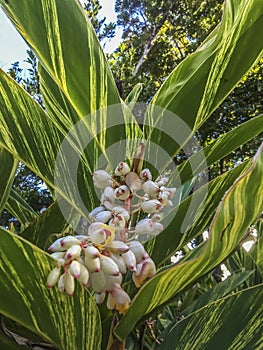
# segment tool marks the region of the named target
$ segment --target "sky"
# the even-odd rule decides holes
[[[26,56],[27,45],[10,22],[1,9],[0,10],[0,68],[6,70],[10,68],[11,64],[17,61],[21,62],[19,66],[23,67],[23,61],[26,59],[27,55]],[[101,14],[102,17],[106,17],[108,22],[112,21],[115,22],[116,20],[116,16],[114,10],[114,6],[115,0],[101,0],[102,7]],[[120,41],[121,37],[121,31],[117,29],[117,35],[112,41],[107,43],[104,49],[107,52],[112,52],[117,46]]]

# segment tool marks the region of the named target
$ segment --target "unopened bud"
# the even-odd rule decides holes
[[[150,181],[152,180],[152,176],[150,171],[147,167],[146,169],[143,169],[140,174],[140,178],[144,181]]]
[[[130,172],[130,169],[127,163],[123,162],[120,162],[116,168],[115,171],[115,175],[119,176],[123,176]]]
[[[89,281],[89,273],[86,267],[81,264],[80,265],[80,275],[78,279],[78,280],[82,285],[87,286]]]
[[[101,255],[100,258],[100,266],[102,271],[107,275],[109,275],[118,276],[120,272],[119,273],[119,269],[117,265],[111,258],[107,256]]]
[[[157,212],[161,210],[162,209],[162,205],[161,205],[160,201],[159,201],[155,199],[151,199],[153,200],[144,201],[146,202],[142,203],[141,208],[145,213],[152,214]]]
[[[99,251],[96,247],[92,245],[88,245],[85,249],[85,257],[90,258],[88,259],[93,259],[99,257]]]
[[[130,192],[129,188],[125,185],[121,185],[120,187],[116,188],[114,192],[115,196],[115,198],[119,199],[120,200],[125,200],[130,196]]]
[[[47,286],[48,288],[52,288],[57,282],[60,276],[61,271],[61,267],[60,266],[56,266],[56,267],[52,269],[47,278]]]
[[[96,293],[96,302],[98,305],[102,304],[105,298],[105,294],[106,295],[103,291],[102,293]]]
[[[106,278],[104,273],[101,271],[97,272],[94,272],[90,274],[91,285],[94,290],[98,293],[101,293],[106,291],[105,286],[106,282]]]
[[[108,245],[108,249],[109,248],[111,252],[118,254],[121,254],[127,252],[129,250],[129,246],[128,245],[121,241],[113,241]]]
[[[128,251],[127,252],[122,254],[122,258],[123,258],[127,268],[134,272],[135,270],[136,272],[136,259],[134,253],[130,250]]]
[[[140,242],[136,241],[130,241],[128,244],[136,259],[136,263],[138,263],[145,259],[149,257],[143,246]]]
[[[90,212],[89,214],[89,218],[92,220],[94,220],[97,214],[103,211],[105,211],[105,207],[104,206],[101,206],[97,207]]]
[[[110,174],[103,170],[96,170],[93,174],[93,180],[94,186],[100,189],[103,189],[108,186],[111,186],[113,182]]]
[[[85,265],[88,269],[89,270],[92,272],[99,272],[100,270],[100,259],[98,258],[88,258],[86,255],[85,258]]]
[[[110,211],[103,211],[99,213],[98,213],[95,218],[95,220],[99,222],[106,223],[111,219],[112,215]]]
[[[74,236],[66,236],[65,238],[64,236],[60,242],[61,246],[66,250],[72,246],[75,245],[79,245],[81,242]]]
[[[74,278],[70,273],[66,273],[65,276],[64,284],[65,288],[65,290],[69,296],[72,296],[74,292],[75,287],[75,283]]]
[[[59,277],[58,284],[58,288],[59,292],[63,293],[64,291],[65,293],[65,275],[66,277],[65,273],[63,274]]]
[[[66,255],[66,259],[70,260],[75,259],[79,257],[81,253],[81,249],[80,245],[74,245],[70,247],[67,251],[65,257]]]
[[[80,277],[81,271],[81,265],[78,261],[74,260],[70,263],[69,269],[70,273],[77,279]]]
[[[149,195],[150,198],[157,198],[158,195],[160,191],[160,188],[152,181],[149,181],[145,182],[142,186],[142,187],[145,193]]]

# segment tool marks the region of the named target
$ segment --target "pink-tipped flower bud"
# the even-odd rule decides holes
[[[110,256],[114,262],[118,265],[119,270],[121,273],[122,274],[126,274],[127,272],[127,270],[125,262],[122,256],[118,254],[111,253]]]
[[[90,279],[92,288],[98,293],[101,293],[106,291],[105,287],[106,283],[106,279],[105,274],[101,271],[97,272],[94,272],[90,274]]]
[[[77,280],[80,276],[81,272],[81,265],[78,261],[74,260],[70,263],[69,270],[73,277],[75,277]]]
[[[160,202],[156,199],[151,199],[153,200],[144,201],[146,202],[142,203],[141,208],[145,213],[152,214],[158,212],[162,209],[162,206]]]
[[[62,239],[64,239],[64,237],[63,237],[61,238],[60,238],[53,242],[48,249],[49,251],[54,252],[62,252],[68,249],[61,246],[61,244]]]
[[[94,186],[98,188],[103,190],[104,188],[108,186],[112,186],[113,182],[110,174],[103,170],[96,170],[93,174],[93,180]]]
[[[128,211],[124,208],[120,206],[117,206],[112,209],[112,216],[114,217],[118,215],[120,215],[124,218],[126,222],[130,219],[130,215]]]
[[[48,288],[52,288],[57,282],[60,276],[61,272],[61,268],[60,266],[56,266],[56,267],[52,269],[47,278],[47,286]]]
[[[104,273],[105,275],[109,275],[118,276],[120,273],[119,269],[117,265],[111,258],[107,256],[101,255],[100,258],[100,265],[101,269]]]
[[[149,169],[147,168],[145,169],[143,169],[140,174],[140,178],[144,181],[151,181],[152,179],[152,175]]]
[[[99,272],[100,270],[100,259],[98,258],[88,258],[85,254],[85,265],[88,269],[89,271],[94,272]]]
[[[91,242],[94,244],[103,244],[105,241],[107,237],[106,234],[105,230],[101,229],[98,229],[98,230],[91,232],[90,235]]]
[[[122,258],[123,258],[127,268],[131,270],[133,272],[137,271],[136,270],[136,259],[134,253],[131,250],[127,251],[128,252],[122,254]]]
[[[152,259],[148,258],[149,259],[144,260],[139,264],[137,266],[137,271],[134,273],[133,273],[132,277],[136,287],[139,288],[140,288],[146,279],[152,277],[156,274],[156,268],[154,263]]]
[[[66,273],[64,278],[64,282],[65,290],[69,296],[72,296],[74,292],[75,287],[75,283],[74,278],[70,273]]]
[[[79,240],[74,236],[66,236],[65,238],[64,236],[60,242],[61,246],[66,250],[72,246],[75,245],[79,245],[81,244],[80,240]]]
[[[148,194],[149,198],[157,198],[160,191],[160,188],[152,181],[146,181],[142,186],[143,189],[146,194]]]
[[[100,254],[98,249],[94,246],[92,245],[88,245],[85,249],[85,257],[87,257],[89,259],[94,259],[98,257],[99,257]]]
[[[119,311],[120,313],[124,314],[127,310],[131,301],[129,295],[122,289],[120,285],[116,284],[115,285],[112,291],[109,292],[107,301],[107,305],[108,309],[115,309]]]
[[[81,253],[81,246],[79,245],[74,245],[70,247],[67,251],[65,255],[66,259],[71,260],[75,259],[79,257]]]
[[[129,246],[128,245],[121,241],[113,241],[108,245],[108,249],[109,248],[111,252],[118,254],[121,254],[127,252],[129,250]]]
[[[116,232],[119,233],[125,228],[126,224],[126,222],[123,216],[121,215],[116,215],[109,223],[109,225],[115,227]]]
[[[116,174],[114,175],[120,176],[124,176],[130,172],[130,168],[128,164],[124,162],[120,162],[116,168],[114,173]]]
[[[87,286],[89,281],[89,273],[86,267],[81,264],[80,265],[80,275],[78,279],[78,280],[83,286]]]
[[[121,200],[125,200],[130,196],[130,192],[129,188],[125,185],[122,185],[117,188],[116,188],[114,192],[115,198]]]
[[[122,276],[120,273],[118,276],[106,275],[105,274],[106,278],[106,282],[105,287],[106,291],[110,292],[111,291],[112,291],[115,285],[116,284],[121,285],[122,281]]]
[[[148,258],[149,257],[143,246],[140,242],[136,241],[130,241],[128,244],[136,259],[136,262],[137,264],[143,260]]]

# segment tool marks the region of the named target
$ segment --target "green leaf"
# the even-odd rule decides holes
[[[0,287],[0,312],[10,318],[16,321],[35,333],[41,336],[44,340],[53,344],[59,349],[64,350],[81,349],[91,350],[89,349],[100,350],[101,332],[99,314],[98,309],[89,292],[84,290],[80,285],[77,286],[73,297],[71,298],[64,294],[59,293],[56,287],[50,290],[46,288],[46,279],[48,274],[55,265],[55,261],[50,256],[18,236],[14,235],[7,231],[0,228],[0,278],[1,282]]]
[[[125,102],[128,106],[132,108],[138,101],[139,98],[143,88],[143,84],[141,83],[137,83],[128,95],[125,100]]]
[[[205,147],[200,151],[194,154],[177,168],[177,173],[180,178],[180,182],[183,183],[188,180],[197,175],[202,171],[206,170],[210,166],[216,162],[232,152],[239,147],[243,145],[258,135],[263,131],[263,115],[261,115],[243,123],[230,131],[224,134],[212,144]]]
[[[83,117],[90,113],[113,104],[120,103],[118,92],[104,55],[95,33],[90,22],[87,18],[84,11],[77,0],[66,0],[62,2],[58,0],[13,0],[7,1],[1,0],[0,3],[4,11],[27,42],[36,54],[41,63],[61,89],[77,112]]]
[[[163,341],[160,345],[156,345],[153,349],[172,350],[188,350],[193,349],[208,350],[212,349],[217,350],[226,349],[230,350],[243,349],[258,349],[262,346],[263,320],[263,306],[262,302],[263,294],[263,284],[244,290],[228,297],[222,298],[205,306],[176,324],[174,323],[165,330],[161,337]]]
[[[20,234],[20,236],[26,239],[42,249],[47,249],[52,242],[49,241],[50,236],[56,234],[60,234],[68,227],[68,223],[61,211],[57,202],[55,202],[50,206],[32,222]],[[69,208],[70,212],[67,217],[74,217],[74,220],[78,221],[80,217],[76,211],[70,207]]]
[[[225,280],[217,284],[212,288],[203,294],[186,308],[182,312],[184,316],[190,315],[203,307],[209,303],[216,301],[226,296],[232,292],[252,275],[254,271],[243,271],[229,277]]]
[[[6,150],[2,147],[0,147],[0,161],[3,166],[0,169],[0,212],[4,208],[10,194],[10,193],[15,175],[18,164],[18,161]]]
[[[152,100],[144,124],[151,126],[149,137],[153,140],[158,140],[159,145],[171,155],[176,154],[192,133],[196,130],[210,117],[212,113],[232,90],[242,77],[262,55],[263,45],[259,34],[263,29],[263,2],[259,0],[226,0],[225,7],[221,24],[211,33],[207,39],[196,51],[180,63],[170,75]],[[164,131],[169,135],[177,135],[177,144],[169,139],[160,130]],[[188,126],[189,130],[183,129],[178,123],[178,118]]]
[[[197,250],[197,255],[195,249],[188,259],[165,270],[160,272],[142,287],[133,300],[127,312],[116,327],[115,331],[117,338],[124,339],[129,334],[137,322],[143,317],[147,317],[147,315],[176,295],[177,293],[185,288],[226,259],[229,254],[233,251],[246,232],[248,228],[255,220],[262,210],[263,206],[261,195],[263,188],[263,184],[261,180],[263,175],[263,144],[256,155],[252,166],[240,177],[236,181],[232,187],[227,191],[218,208],[209,229],[210,238],[203,246],[201,251]]]
[[[21,224],[25,225],[32,221],[36,218],[37,214],[30,206],[17,192],[12,189],[9,197],[5,207],[9,213],[11,213]]]

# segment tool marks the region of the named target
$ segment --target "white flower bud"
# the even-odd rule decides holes
[[[90,238],[86,235],[77,235],[73,237],[77,238],[81,243],[86,243],[89,239]]]
[[[64,237],[63,237],[61,238],[60,238],[53,242],[48,249],[49,251],[54,252],[61,252],[66,250],[68,248],[65,248],[61,246],[61,242]]]
[[[114,262],[118,265],[119,270],[122,274],[126,274],[127,272],[127,270],[125,262],[122,256],[118,254],[111,253],[110,256]]]
[[[125,185],[123,185],[119,186],[119,187],[115,189],[114,193],[115,197],[116,198],[120,200],[125,200],[130,196],[130,192],[129,188]]]
[[[109,292],[107,301],[107,305],[108,309],[114,309],[118,310],[122,314],[126,312],[129,307],[129,305],[131,301],[129,295],[122,289],[120,285],[116,284],[115,284],[114,288]]]
[[[149,195],[150,198],[157,198],[158,195],[160,191],[160,188],[152,181],[149,181],[145,182],[142,186],[142,187],[145,193]]]
[[[129,241],[128,244],[136,259],[136,262],[137,264],[143,260],[148,258],[149,257],[143,246],[140,242],[136,241]]]
[[[105,288],[107,291],[111,291],[114,287],[115,284],[117,284],[121,285],[122,281],[122,276],[120,273],[118,276],[106,275],[105,274],[106,278],[106,281]]]
[[[52,269],[47,278],[47,286],[48,288],[52,288],[57,282],[60,276],[61,272],[61,268],[60,266],[56,266],[56,267]]]
[[[70,260],[75,259],[79,257],[81,253],[81,249],[80,245],[75,245],[71,246],[67,251],[65,256],[66,258],[66,259]]]
[[[100,265],[101,269],[106,275],[110,275],[117,276],[120,274],[119,269],[117,265],[111,258],[107,256],[101,255],[100,258]]]
[[[51,254],[50,254],[54,259],[59,260],[64,258],[65,254],[64,250],[63,252],[55,252]]]
[[[131,192],[135,192],[141,189],[141,181],[138,176],[135,172],[131,172],[127,174],[125,180],[127,185],[131,191]]]
[[[103,291],[102,293],[96,293],[96,303],[100,305],[101,304],[102,304],[105,298],[105,294],[106,295]]]
[[[140,178],[144,181],[150,181],[152,180],[152,176],[150,171],[147,167],[146,169],[143,169],[140,174]]]
[[[102,229],[98,229],[98,230],[91,232],[90,235],[91,242],[94,244],[103,244],[105,242],[106,238],[106,232]]]
[[[78,280],[83,286],[87,286],[89,281],[89,273],[86,267],[81,264],[80,265],[80,275],[78,279]]]
[[[98,293],[101,293],[106,291],[105,287],[106,283],[106,279],[105,274],[101,271],[97,272],[94,272],[90,274],[90,279],[92,288]]]
[[[160,187],[165,185],[169,180],[169,178],[164,175],[161,175],[157,177],[156,181],[155,181],[158,186]]]
[[[118,215],[116,216],[111,220],[109,224],[111,224],[109,225],[114,227],[115,227],[115,228],[117,232],[121,232],[125,227],[126,226],[126,222],[123,216],[122,215]]]
[[[116,168],[114,174],[115,172],[115,175],[119,176],[123,176],[130,172],[130,169],[127,163],[123,162],[120,162]]]
[[[103,170],[96,170],[93,174],[93,180],[94,186],[98,188],[103,190],[104,188],[108,186],[112,186],[113,182],[110,174]]]
[[[64,279],[64,284],[65,290],[69,296],[72,296],[74,292],[75,287],[75,283],[74,278],[70,273],[66,273]]]
[[[81,244],[80,240],[79,240],[74,236],[66,236],[65,238],[64,236],[60,242],[61,246],[66,250],[72,246],[75,245],[79,245]]]
[[[111,210],[115,205],[115,198],[114,189],[111,187],[106,187],[101,197],[101,202],[104,206],[107,209]]]
[[[123,242],[121,241],[113,241],[108,245],[108,249],[109,248],[111,252],[118,254],[124,253],[128,251],[129,250],[129,246]]]
[[[58,284],[58,288],[59,292],[63,293],[64,291],[65,293],[65,275],[66,277],[65,273],[63,274],[59,277]]]
[[[152,214],[157,212],[161,210],[162,208],[161,202],[156,199],[151,199],[153,200],[149,200],[143,203],[142,202],[141,208],[145,213]]]
[[[148,258],[144,260],[139,264],[137,266],[137,271],[134,273],[133,273],[132,277],[136,287],[139,288],[143,284],[146,279],[146,278],[153,277],[156,273],[156,268],[154,263],[152,259]]]
[[[122,258],[123,258],[127,268],[134,272],[136,271],[136,259],[134,253],[131,250],[127,251],[128,252],[122,254]]]
[[[89,271],[94,272],[99,272],[100,270],[100,259],[98,258],[88,258],[85,254],[85,265],[88,269]]]
[[[98,213],[95,218],[96,221],[99,222],[106,223],[111,219],[112,215],[110,211],[103,211],[99,213]]]
[[[81,271],[81,265],[78,261],[74,260],[70,263],[69,269],[70,273],[77,279],[80,277]]]
[[[93,259],[99,257],[100,254],[98,249],[94,246],[92,245],[88,245],[85,249],[85,257],[87,257],[89,259]]]
[[[130,215],[128,211],[124,208],[120,206],[117,206],[112,209],[112,216],[122,215],[121,216],[126,220],[124,221],[128,221],[130,219]]]
[[[90,212],[89,214],[89,218],[92,220],[94,220],[97,214],[103,211],[105,211],[105,207],[104,206],[101,206],[97,207]]]

